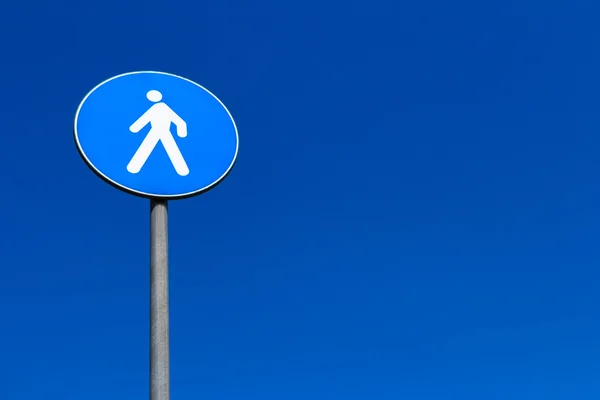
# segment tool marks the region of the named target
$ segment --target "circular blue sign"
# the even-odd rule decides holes
[[[223,180],[231,170],[237,157],[239,142],[237,128],[231,115],[223,103],[209,91],[200,85],[183,77],[161,72],[141,71],[118,75],[99,84],[85,96],[76,113],[74,125],[74,137],[79,153],[90,168],[100,177],[117,188],[136,195],[152,198],[174,199],[189,197],[209,190]]]

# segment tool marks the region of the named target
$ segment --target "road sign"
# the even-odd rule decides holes
[[[90,168],[100,177],[117,188],[140,196],[165,200],[189,197],[209,190],[223,180],[231,170],[237,157],[239,142],[237,128],[231,115],[223,103],[212,93],[200,85],[188,79],[168,73],[149,71],[141,71],[118,75],[99,84],[85,96],[76,113],[74,125],[74,136],[79,153]]]

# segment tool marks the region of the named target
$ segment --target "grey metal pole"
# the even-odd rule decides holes
[[[150,281],[151,285],[150,312],[150,400],[170,400],[170,368],[169,339],[169,307],[168,284],[168,206],[167,201],[151,200],[150,225]]]

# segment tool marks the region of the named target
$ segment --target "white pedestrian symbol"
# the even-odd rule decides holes
[[[127,166],[127,170],[134,175],[139,172],[160,140],[163,145],[177,173],[181,176],[185,176],[189,174],[189,169],[180,151],[170,130],[171,122],[176,125],[177,135],[182,138],[187,137],[187,123],[180,117],[167,105],[162,101],[162,94],[156,90],[150,90],[147,94],[147,98],[155,104],[148,109],[139,119],[130,126],[129,130],[136,134],[150,122],[151,128],[149,132]]]

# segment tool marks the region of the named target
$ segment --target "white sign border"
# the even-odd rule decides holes
[[[75,115],[73,131],[74,137],[78,152],[90,169],[98,175],[102,179],[116,188],[128,193],[147,198],[173,200],[187,198],[203,193],[213,188],[223,181],[231,171],[236,162],[239,149],[239,136],[237,126],[230,112],[221,100],[215,95],[207,89],[199,84],[187,78],[175,74],[157,71],[133,71],[114,76],[100,83],[87,93],[79,105]],[[89,159],[85,153],[79,141],[77,127],[80,110],[87,99],[93,92],[103,85],[115,79],[125,76],[135,74],[155,74],[171,76],[187,81],[197,86],[207,92],[218,101],[228,114],[234,126],[236,137],[236,148],[234,156],[229,167],[220,177],[210,184],[200,189],[190,192],[173,195],[164,195],[152,193],[148,193],[132,189],[113,180],[101,172]]]

